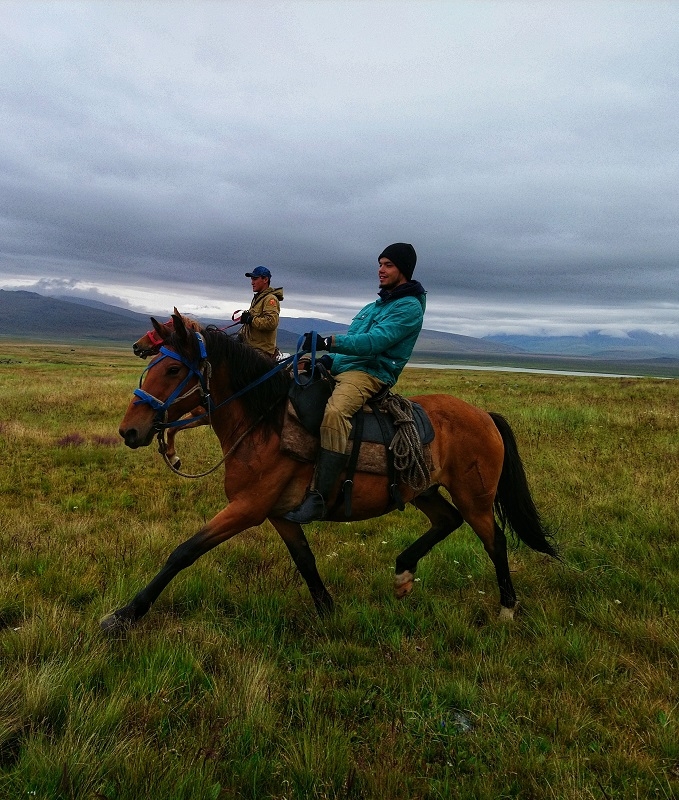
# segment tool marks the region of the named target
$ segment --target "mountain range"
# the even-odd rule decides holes
[[[476,338],[423,328],[413,355],[413,361],[454,362],[528,367],[651,374],[674,377],[679,376],[679,338],[654,334],[644,331],[632,331],[624,338],[591,333],[581,337],[498,335]],[[151,325],[149,315],[88,299],[68,297],[50,297],[23,290],[0,290],[0,336],[42,340],[126,343],[136,341]],[[293,352],[302,333],[314,329],[323,335],[347,331],[348,325],[310,317],[296,318],[281,316],[277,343],[282,351]],[[231,325],[231,320],[200,318],[202,323],[225,327]],[[167,319],[166,312],[155,315],[160,320]]]
[[[596,331],[580,336],[550,336],[509,335],[499,334],[485,337],[484,341],[515,347],[523,352],[569,356],[591,356],[605,359],[618,358],[626,358],[631,359],[664,357],[679,358],[679,337],[661,335],[641,330],[636,330],[619,337],[608,336]]]
[[[33,292],[0,290],[0,335],[49,340],[71,341],[81,339],[87,341],[134,342],[151,327],[150,316],[101,302],[78,298],[48,297]],[[460,355],[506,355],[519,351],[513,346],[444,332],[422,330],[415,353],[425,357]],[[300,334],[314,329],[323,335],[346,332],[348,325],[310,317],[292,318],[281,316],[278,332],[278,345],[281,350],[290,352],[296,349]],[[202,323],[225,327],[232,324],[230,319],[200,318]],[[167,314],[156,314],[157,319],[165,321]]]

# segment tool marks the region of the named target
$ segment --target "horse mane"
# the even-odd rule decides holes
[[[183,315],[181,315],[184,324],[187,330],[200,332],[204,329],[200,322],[190,317]],[[171,316],[164,324],[170,328],[174,330],[174,321]]]
[[[227,334],[214,325],[210,325],[200,330],[204,338],[208,358],[215,372],[222,364],[228,367],[230,385],[234,393],[245,388],[267,373],[278,363],[275,358],[242,341],[238,337]],[[287,369],[282,369],[244,394],[242,406],[248,423],[253,424],[261,418],[265,431],[281,433],[285,404],[281,402],[288,394],[291,378]],[[181,352],[187,348],[179,343],[177,334],[173,332],[167,344]],[[195,337],[190,337],[192,351],[196,346]],[[192,352],[191,357],[196,359],[197,353]]]

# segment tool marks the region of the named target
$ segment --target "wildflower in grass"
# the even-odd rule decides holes
[[[71,446],[75,447],[84,445],[86,440],[80,433],[77,432],[68,434],[57,441],[57,446],[62,447],[67,447]]]
[[[109,435],[94,435],[93,440],[94,444],[102,446],[106,446],[111,447],[117,446],[121,444],[121,440],[119,436]]]

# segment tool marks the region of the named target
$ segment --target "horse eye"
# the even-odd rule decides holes
[[[173,376],[179,374],[180,369],[180,365],[175,365],[168,368],[167,373],[168,375]]]

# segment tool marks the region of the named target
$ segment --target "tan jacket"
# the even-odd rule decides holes
[[[253,317],[252,322],[242,326],[239,335],[241,339],[254,347],[272,355],[276,353],[276,340],[280,311],[280,303],[283,299],[283,288],[273,288],[269,287],[254,295],[249,310]]]

